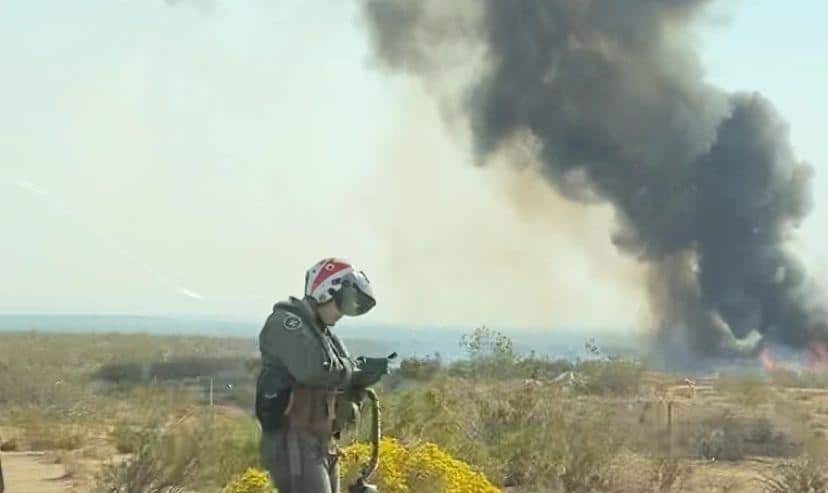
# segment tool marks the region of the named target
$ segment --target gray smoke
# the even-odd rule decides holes
[[[433,89],[445,73],[455,73],[464,62],[469,66],[468,86],[463,87],[460,112],[470,131],[477,160],[483,165],[516,136],[529,135],[536,141],[543,177],[564,196],[576,200],[605,200],[613,205],[619,220],[611,241],[619,248],[647,263],[650,274],[650,293],[660,342],[687,348],[700,355],[755,354],[760,339],[803,348],[816,339],[828,339],[828,317],[802,267],[785,247],[786,240],[810,210],[810,167],[794,158],[785,124],[760,94],[728,94],[706,83],[687,28],[708,2],[700,0],[553,0],[450,2],[439,0],[365,0],[364,11],[377,59],[384,68],[420,77]]]

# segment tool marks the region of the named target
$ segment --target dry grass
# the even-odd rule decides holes
[[[189,413],[169,423],[147,423],[143,426],[132,426],[124,429],[129,430],[121,437],[121,448],[129,448],[133,453],[125,460],[109,463],[104,469],[97,483],[99,491],[122,491],[146,493],[181,491],[186,488],[198,488],[206,490],[219,489],[234,477],[251,467],[258,467],[258,428],[250,417],[235,415],[217,415],[205,410],[194,409]]]
[[[775,386],[797,388],[822,389],[828,388],[828,374],[811,371],[797,371],[785,368],[776,368],[769,371],[769,380]]]
[[[539,491],[615,493],[630,492],[758,491],[760,479],[769,477],[762,488],[805,482],[810,470],[795,459],[806,449],[811,457],[828,456],[828,393],[803,387],[817,377],[772,376],[769,380],[747,376],[727,376],[707,382],[697,393],[687,392],[677,377],[645,372],[639,363],[627,360],[600,360],[567,366],[560,362],[518,357],[503,339],[477,339],[473,360],[447,368],[432,360],[413,362],[390,382],[382,393],[386,433],[408,444],[430,441],[484,473],[492,481],[514,493]],[[83,479],[95,474],[98,491],[214,491],[258,461],[258,429],[250,413],[221,409],[215,417],[205,411],[203,384],[190,378],[204,368],[234,373],[227,378],[234,384],[220,394],[221,403],[236,403],[247,412],[251,406],[254,365],[241,362],[249,355],[250,341],[117,335],[102,336],[23,334],[0,334],[0,417],[3,433],[2,449],[52,449],[73,478]],[[95,377],[131,368],[140,361],[153,378],[122,378],[116,386]],[[674,402],[671,438],[666,435],[666,402]],[[574,371],[572,379],[555,380],[564,369]],[[77,491],[91,491],[93,484],[78,482]]]
[[[753,407],[768,403],[773,399],[774,395],[773,389],[769,384],[766,378],[760,375],[748,374],[746,375],[725,375],[718,378],[716,382],[716,390],[721,394],[732,400],[742,407]]]
[[[203,482],[217,488],[230,476],[239,472],[256,458],[250,452],[255,423],[251,417],[240,413],[238,424],[230,426],[221,418],[215,426],[224,426],[219,432],[212,428],[216,443],[184,439],[180,434],[166,435],[148,455],[145,447],[153,433],[169,422],[193,413],[206,398],[206,383],[183,379],[195,372],[216,370],[216,398],[222,403],[224,380],[229,369],[235,372],[231,377],[253,381],[247,367],[235,364],[249,356],[252,345],[250,340],[200,337],[152,337],[144,335],[105,334],[101,335],[18,333],[0,333],[0,418],[4,449],[53,451],[78,484],[77,491],[89,491],[89,480],[106,462],[111,486],[116,483],[121,485],[107,491],[149,491],[162,486],[167,489],[186,471],[190,482]],[[171,379],[113,385],[99,378],[102,369],[143,362],[157,362],[158,376]],[[176,450],[193,450],[182,445],[190,442],[205,445],[198,455],[200,467],[194,468],[178,459],[176,470],[150,461],[160,455],[158,447],[169,447],[174,442]],[[165,462],[171,457],[183,457],[166,448],[163,455]],[[245,442],[237,437],[243,428],[248,437]],[[123,453],[131,454],[134,460],[123,460]],[[220,361],[219,367],[210,366],[213,361]],[[224,446],[224,452],[213,451]],[[237,392],[246,392],[239,385]],[[130,483],[143,486],[127,487]]]
[[[777,474],[763,478],[762,482],[765,493],[828,493],[828,462],[807,456],[798,460],[786,463],[779,467]]]
[[[546,491],[554,487],[566,491],[598,491],[609,484],[611,472],[607,466],[625,441],[620,430],[615,428],[615,411],[597,398],[584,399],[568,395],[563,389],[551,384],[526,384],[514,381],[472,382],[467,380],[443,379],[425,387],[419,387],[384,397],[386,410],[385,430],[388,434],[409,441],[427,441],[436,443],[453,455],[480,468],[495,484]]]

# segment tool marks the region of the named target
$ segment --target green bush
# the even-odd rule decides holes
[[[0,442],[0,452],[13,452],[19,450],[19,445],[16,439],[11,439],[9,440]]]
[[[721,376],[716,380],[715,387],[718,391],[728,396],[740,404],[747,407],[754,407],[769,402],[773,394],[773,390],[762,376],[749,374],[747,375],[727,375]]]
[[[466,355],[466,359],[453,362],[448,368],[448,374],[455,377],[475,379],[551,379],[573,368],[572,364],[562,359],[552,360],[547,357],[540,357],[533,352],[525,356],[517,352],[511,339],[496,330],[483,326],[474,330],[471,334],[462,337],[460,344]]]
[[[738,416],[729,411],[712,416],[698,423],[694,435],[690,441],[692,455],[698,458],[732,461],[738,461],[747,456],[782,457],[792,457],[802,452],[802,444],[793,441],[784,433],[774,428],[774,424],[765,417]]]
[[[116,427],[112,437],[117,447],[123,451],[131,450],[133,455],[129,460],[108,465],[98,479],[99,491],[118,491],[147,493],[192,490],[215,490],[225,485],[251,467],[259,467],[258,440],[258,428],[252,418],[245,416],[214,416],[208,412],[197,412],[165,427],[149,425],[141,426],[122,424]]]
[[[533,351],[529,356],[521,359],[517,364],[517,373],[519,377],[543,380],[546,379],[553,379],[566,372],[573,370],[574,367],[572,363],[565,359],[557,359],[553,360],[547,357],[538,357]]]
[[[155,380],[178,380],[195,378],[200,376],[224,374],[242,376],[248,376],[251,364],[247,358],[237,356],[229,357],[184,356],[167,361],[145,362],[140,363],[130,362],[117,362],[104,365],[93,374],[91,378],[118,384],[132,384],[143,383]]]
[[[442,371],[442,363],[439,354],[422,358],[414,357],[404,358],[401,362],[397,373],[404,378],[420,381],[427,381],[436,377]]]
[[[606,465],[618,449],[620,442],[611,427],[608,411],[597,402],[568,400],[553,386],[516,386],[514,382],[490,381],[476,381],[446,378],[418,387],[383,396],[386,435],[408,442],[433,442],[455,457],[480,468],[489,479],[502,486],[519,486],[547,492],[552,487],[562,488],[566,491],[586,491],[607,479]]]
[[[577,390],[585,394],[603,396],[618,396],[633,395],[638,393],[644,371],[643,364],[635,360],[616,359],[612,360],[595,360],[582,362],[574,369],[581,377]]]
[[[574,371],[578,376],[575,391],[581,394],[601,396],[632,395],[638,393],[644,371],[643,364],[632,360],[618,359],[584,362],[574,365],[567,361],[542,358],[533,353],[526,356],[517,353],[511,340],[501,333],[483,326],[461,340],[467,359],[451,363],[445,371],[439,371],[435,359],[405,361],[404,371],[425,383],[382,395],[385,412],[384,427],[388,435],[407,442],[433,442],[457,458],[481,468],[486,475],[501,486],[517,486],[534,491],[558,490],[568,492],[598,491],[609,487],[611,474],[607,468],[623,441],[609,423],[612,409],[595,400],[571,399],[567,390],[551,381],[566,371]]]
[[[152,426],[146,425],[133,425],[121,422],[115,425],[110,434],[110,436],[118,452],[124,454],[137,452],[143,444],[147,443],[149,439],[155,432]]]
[[[166,450],[166,437],[158,433],[142,435],[143,440],[129,459],[121,462],[112,462],[104,466],[99,475],[95,490],[100,493],[179,493],[185,491],[186,485],[192,481],[197,463],[197,458],[194,453],[171,456]]]

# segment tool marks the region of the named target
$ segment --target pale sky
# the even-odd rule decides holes
[[[507,327],[575,327],[627,328],[639,324],[646,311],[636,263],[617,254],[609,242],[611,211],[566,204],[530,176],[514,176],[496,168],[483,170],[472,165],[467,146],[444,121],[433,103],[415,82],[381,73],[372,68],[367,37],[359,23],[356,3],[331,0],[229,2],[225,0],[87,0],[83,2],[28,0],[0,3],[0,283],[0,313],[111,313],[219,316],[259,320],[276,300],[301,293],[304,270],[323,256],[343,256],[362,267],[374,283],[380,303],[362,322],[401,325],[440,324],[470,326],[483,323]],[[828,150],[824,138],[828,99],[828,38],[824,25],[828,4],[814,0],[791,2],[756,0],[716,8],[698,28],[699,47],[711,82],[730,90],[756,90],[768,96],[788,121],[797,155],[815,166],[816,207],[795,242],[818,278],[828,282],[828,240],[821,228],[828,223]],[[571,224],[549,224],[538,205],[571,212]],[[516,189],[534,205],[513,200]]]

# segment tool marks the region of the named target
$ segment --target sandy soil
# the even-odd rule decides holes
[[[70,491],[71,482],[64,477],[66,473],[64,467],[59,464],[50,463],[47,457],[43,454],[31,453],[3,452],[2,457],[2,463],[5,482],[5,493],[64,493]]]

